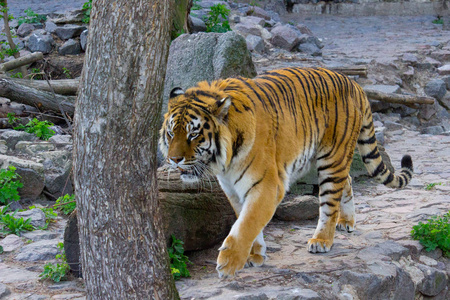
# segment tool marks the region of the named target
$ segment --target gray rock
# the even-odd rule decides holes
[[[416,64],[416,66],[418,69],[425,70],[432,70],[440,66],[441,64],[440,62],[436,60],[429,57],[426,57],[423,61]]]
[[[55,30],[55,34],[62,40],[66,40],[71,39],[80,35],[83,31],[87,29],[87,27],[83,25],[83,26],[71,24],[67,24],[61,27],[57,27]]]
[[[24,268],[4,267],[2,265],[2,272],[0,272],[0,282],[4,284],[14,283],[18,283],[30,281],[36,281],[40,278],[38,277],[39,273],[26,270]]]
[[[259,25],[247,23],[240,23],[235,26],[234,30],[238,32],[245,37],[245,36],[250,35],[261,36],[261,28]]]
[[[55,43],[53,38],[50,34],[45,34],[33,33],[28,40],[27,44],[27,48],[32,52],[42,52],[43,54],[47,54],[51,52],[53,48],[54,43]]]
[[[430,126],[422,129],[421,132],[423,134],[438,135],[443,133],[444,131],[443,127],[438,125],[436,126]]]
[[[265,25],[265,21],[263,18],[251,16],[246,16],[248,17],[241,17],[240,22],[245,24],[254,25],[258,25],[263,27]]]
[[[22,232],[22,237],[34,241],[32,242],[37,242],[37,241],[54,239],[58,238],[62,235],[60,233],[46,230],[33,230],[35,231],[31,231],[23,233]]]
[[[422,105],[420,108],[419,114],[418,116],[422,119],[426,120],[430,120],[431,118],[437,114],[438,110],[438,105],[436,102],[432,105]]]
[[[426,84],[426,85],[424,89],[425,92],[428,96],[436,98],[438,100],[442,100],[446,93],[446,84],[443,80],[439,79],[435,79],[430,81]]]
[[[205,32],[207,28],[205,22],[199,18],[195,17],[190,15],[190,20],[191,18],[192,25],[191,30],[192,28],[193,33],[201,32]]]
[[[441,75],[449,75],[450,73],[450,64],[447,64],[438,68],[438,73]]]
[[[2,131],[1,136],[2,140],[5,140],[6,142],[7,147],[12,150],[16,150],[15,149],[16,144],[20,141],[34,141],[38,139],[34,134],[28,133],[23,131],[11,130],[7,130],[3,132]]]
[[[443,77],[442,79],[446,84],[446,89],[449,90],[450,90],[450,76],[445,76],[447,77]]]
[[[57,244],[62,241],[58,239],[52,240],[44,240],[36,242],[26,245],[21,249],[19,253],[15,258],[18,261],[38,261],[53,260],[58,253]]]
[[[387,130],[391,131],[403,129],[403,125],[399,124],[401,123],[394,122],[387,120],[384,122],[384,126],[385,126]]]
[[[43,173],[44,169],[42,164],[27,160],[22,159],[15,157],[10,156],[0,155],[0,167],[5,168],[10,165],[16,166],[16,173],[20,175],[21,177],[20,181],[23,183],[23,187],[18,190],[20,195],[22,199],[26,199],[33,200],[37,198],[41,193],[44,187],[44,175]]]
[[[11,252],[16,250],[24,245],[24,243],[20,237],[14,234],[10,234],[0,241],[0,246],[2,246],[4,252]],[[1,295],[1,291],[0,294]],[[0,297],[1,300],[1,296]]]
[[[45,214],[42,210],[38,208],[33,209],[15,213],[15,218],[21,218],[21,217],[25,220],[29,218],[31,218],[31,225],[32,225],[36,228],[42,227],[46,225],[45,224],[46,219]]]
[[[400,91],[400,87],[397,85],[367,85],[363,88],[371,89],[382,92],[387,93],[399,93]]]
[[[318,293],[310,289],[306,289],[296,288],[288,292],[285,292],[278,294],[276,299],[285,300],[314,300],[320,300],[324,298],[320,297]]]
[[[35,29],[35,26],[31,25],[33,24],[24,23],[22,24],[21,24],[17,30],[17,35],[21,37],[23,37],[27,36],[32,33]]]
[[[318,216],[319,212],[319,199],[314,196],[300,196],[288,195],[282,202],[278,207],[275,213],[275,218],[285,221],[295,221],[312,219]]]
[[[67,40],[62,46],[59,47],[58,52],[61,55],[76,55],[81,53],[81,47],[80,42],[77,41],[72,39]]]
[[[271,41],[271,42],[274,46],[279,47],[286,50],[291,51],[298,45],[300,40],[299,33],[290,26],[286,25],[279,25],[274,27],[271,31],[272,36]]]
[[[322,52],[319,47],[315,44],[311,43],[303,43],[299,45],[298,45],[297,49],[299,50],[297,51],[304,53],[314,56],[322,56]]]
[[[33,142],[23,141],[19,141],[16,145],[15,147],[16,151],[22,152],[27,154],[34,155],[40,152],[55,150],[55,145],[49,142],[39,141]]]
[[[414,55],[409,53],[405,53],[404,55],[403,53],[402,60],[404,62],[409,63],[414,65],[415,64],[419,61],[418,60],[417,56]]]
[[[374,246],[368,247],[361,250],[360,253],[362,255],[366,254],[381,255],[390,257],[395,260],[399,260],[400,258],[401,257],[409,254],[409,249],[404,247],[400,244],[396,242],[392,241],[386,241],[381,243]]]
[[[251,55],[247,48],[246,42],[243,37],[232,31],[223,34],[217,33],[199,33],[191,35],[184,34],[173,41],[170,47],[170,52],[168,60],[163,97],[164,101],[163,108],[164,113],[167,109],[168,98],[171,90],[176,87],[180,87],[186,89],[203,80],[212,81],[216,79],[236,76],[251,77],[256,76],[255,68],[251,59]]]
[[[260,53],[264,52],[265,48],[264,41],[261,37],[254,35],[249,34],[248,36],[247,34],[246,41],[248,50],[253,51]]]
[[[266,20],[270,20],[271,18],[270,14],[263,9],[259,7],[255,6],[250,6],[252,7],[249,7],[246,13],[247,15],[252,16],[258,17],[262,18]]]
[[[11,292],[9,288],[5,285],[1,283],[0,284],[0,299],[6,299],[5,297],[11,294]]]
[[[55,30],[59,27],[56,24],[50,21],[46,21],[45,24],[45,30],[50,33],[55,33]]]
[[[88,29],[87,29],[83,31],[80,36],[80,41],[81,49],[84,51],[86,51],[87,40],[88,36]]]
[[[52,143],[57,147],[64,147],[72,144],[72,136],[70,135],[55,135],[50,138],[49,139],[48,141]]]
[[[296,28],[299,29],[302,34],[305,34],[312,37],[313,35],[312,31],[305,25],[303,24],[298,24],[297,23]]]
[[[234,299],[238,300],[267,300],[269,299],[267,295],[264,293],[258,293],[256,294],[252,294],[239,296]]]
[[[66,194],[73,194],[73,189],[70,179],[69,181],[70,174],[72,167],[72,160],[71,153],[67,151],[61,150],[59,151],[52,151],[40,153],[39,155],[43,160],[44,171],[45,181],[45,186],[46,190],[57,198]]]
[[[418,287],[420,293],[426,296],[435,296],[439,294],[448,284],[448,280],[445,272],[432,267],[429,267],[424,265],[418,264],[418,268],[423,272],[425,277],[421,283]]]

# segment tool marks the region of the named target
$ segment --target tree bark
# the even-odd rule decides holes
[[[434,104],[435,101],[434,98],[422,96],[410,95],[397,94],[391,93],[386,93],[376,90],[372,89],[364,88],[364,92],[365,92],[368,98],[375,100],[391,103],[403,104],[408,106],[416,104]]]
[[[170,271],[157,196],[156,153],[162,86],[164,79],[170,39],[172,1],[154,0],[96,0],[93,4],[87,50],[75,116],[74,175],[77,200],[82,269],[87,291],[88,299],[177,299],[178,295]]]
[[[62,114],[62,111],[72,117],[74,113],[74,97],[60,95],[49,92],[37,90],[37,89],[18,84],[14,80],[5,78],[0,78],[0,96],[5,97],[13,101],[14,101],[36,107],[42,111],[52,111],[58,114]]]

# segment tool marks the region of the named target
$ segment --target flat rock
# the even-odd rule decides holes
[[[18,268],[10,267],[3,263],[0,263],[0,283],[7,284],[12,283],[16,283],[32,281],[36,281],[40,278],[38,277],[39,273],[26,270],[22,268]]]
[[[23,37],[27,36],[33,32],[36,28],[31,24],[26,23],[22,23],[18,28],[17,31],[17,35],[21,36],[19,37]]]
[[[0,246],[2,246],[4,252],[11,252],[23,246],[24,244],[23,239],[18,236],[14,234],[10,234],[0,241]],[[0,298],[1,300],[1,296]]]
[[[0,284],[0,299],[5,299],[5,297],[11,294],[11,292],[9,288],[5,285],[1,283]]]
[[[69,39],[62,45],[58,48],[58,53],[61,55],[77,55],[81,53],[81,47],[80,42],[77,41],[73,39]]]
[[[61,233],[45,230],[36,230],[32,231],[26,232],[22,234],[22,237],[33,241],[34,242],[40,241],[43,240],[52,240],[61,237]]]
[[[20,141],[16,144],[15,149],[18,151],[26,153],[30,155],[34,155],[40,152],[49,151],[55,150],[55,146],[52,143],[48,142],[40,141],[32,142],[24,141]]]
[[[17,143],[21,141],[35,141],[39,139],[33,134],[22,131],[14,130],[7,130],[1,133],[1,138],[6,141],[6,144],[9,149],[14,150]]]
[[[401,257],[409,254],[409,250],[398,243],[393,241],[386,241],[381,243],[374,246],[368,247],[360,251],[360,254],[364,253],[377,254],[390,257],[391,258],[395,260],[399,260],[400,258]]]
[[[53,240],[45,240],[39,241],[26,245],[21,249],[19,253],[15,258],[18,261],[40,261],[53,260],[58,253],[57,244],[63,240],[57,239]]]
[[[42,210],[38,208],[33,209],[15,213],[15,218],[21,218],[21,216],[24,220],[30,218],[31,220],[31,225],[32,225],[36,228],[45,226],[45,220],[46,222],[45,214]]]
[[[285,221],[295,221],[312,219],[318,216],[319,210],[319,199],[314,196],[296,196],[290,195],[294,197],[287,196],[278,207],[275,213],[275,218]]]
[[[450,64],[447,64],[438,68],[438,73],[441,75],[450,75]]]
[[[271,18],[270,14],[268,12],[261,8],[257,6],[250,6],[246,12],[246,13],[248,16],[252,16],[262,18],[266,20],[270,20]]]
[[[87,29],[87,27],[83,25],[65,24],[67,25],[65,25],[61,27],[57,27],[54,32],[60,39],[65,40],[71,39],[80,35],[83,31]]]

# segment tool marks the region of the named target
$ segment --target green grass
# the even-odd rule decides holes
[[[442,216],[435,216],[430,219],[425,223],[419,222],[419,224],[414,226],[411,232],[412,238],[419,241],[425,248],[426,251],[431,251],[440,248],[443,252],[444,256],[450,257],[450,211]]]

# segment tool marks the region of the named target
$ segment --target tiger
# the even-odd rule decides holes
[[[185,91],[177,86],[170,93],[168,107],[160,132],[159,146],[170,168],[180,170],[182,181],[193,183],[208,174],[214,174],[235,212],[237,219],[219,249],[216,268],[220,277],[233,276],[245,266],[261,266],[267,258],[263,230],[272,218],[277,207],[293,183],[309,171],[312,164],[317,168],[319,191],[319,214],[318,223],[313,235],[307,242],[307,250],[312,253],[328,252],[332,247],[336,229],[351,232],[355,230],[355,210],[351,179],[349,172],[356,145],[370,177],[390,188],[404,188],[410,181],[413,174],[413,165],[411,156],[407,154],[402,157],[400,173],[394,174],[384,164],[377,146],[372,114],[369,101],[361,86],[345,75],[322,68],[309,68],[291,67],[267,72],[252,79],[239,77],[200,82]]]

